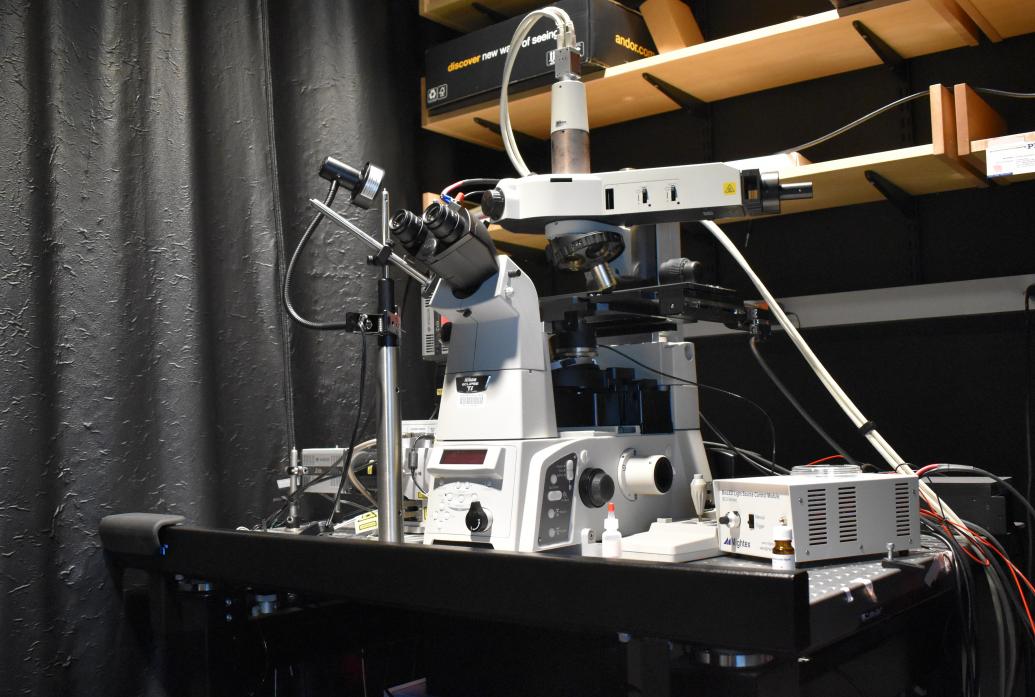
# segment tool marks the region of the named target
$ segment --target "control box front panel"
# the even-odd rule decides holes
[[[722,551],[764,558],[771,558],[774,525],[786,525],[792,527],[796,561],[803,562],[884,554],[891,543],[898,552],[914,548],[920,545],[918,480],[911,476],[892,474],[859,474],[850,476],[825,477],[802,475],[715,480],[714,491]]]

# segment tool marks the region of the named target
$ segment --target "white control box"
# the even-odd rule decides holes
[[[713,484],[719,531],[720,549],[725,552],[771,559],[774,525],[787,525],[792,528],[796,562],[801,563],[887,553],[887,543],[893,543],[897,551],[920,547],[918,479],[914,476],[894,474],[792,474],[788,475],[715,480]],[[818,468],[821,473],[835,468]]]

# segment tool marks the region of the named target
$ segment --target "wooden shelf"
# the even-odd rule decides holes
[[[812,181],[814,188],[813,199],[783,202],[781,214],[790,214],[884,200],[883,196],[865,176],[871,170],[911,195],[921,195],[986,186],[984,178],[960,157],[957,146],[956,115],[952,93],[941,84],[930,87],[932,144],[923,145],[797,166],[780,168],[781,183]]]
[[[707,103],[776,87],[879,65],[880,59],[851,24],[858,20],[906,59],[978,43],[973,24],[953,0],[876,0],[842,10],[833,10],[609,68],[586,78],[587,96],[591,129],[678,109],[678,105],[647,82],[643,75],[649,74]],[[475,119],[498,125],[498,103],[494,101],[439,115],[422,114],[425,129],[488,147],[502,148],[500,137]],[[514,130],[545,140],[549,134],[549,88],[512,95],[510,109]]]
[[[996,41],[1023,34],[1035,32],[1035,3],[1030,0],[957,0],[959,5],[992,41]]]
[[[954,88],[954,99],[956,114],[957,145],[960,158],[982,174],[986,173],[986,154],[990,141],[1027,143],[1035,141],[1035,132],[1008,134],[1005,120],[978,94],[968,84],[956,84]],[[1004,184],[1035,179],[1035,173],[1003,177],[995,177],[989,181],[996,184]]]
[[[478,2],[474,0],[420,0],[419,7],[420,16],[450,28],[463,32],[467,32],[493,24],[495,20],[487,13],[475,6],[480,5],[501,16],[512,17],[547,4],[544,0],[482,0]]]

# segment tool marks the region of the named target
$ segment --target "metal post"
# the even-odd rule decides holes
[[[287,528],[296,529],[299,527],[299,515],[298,494],[300,482],[300,474],[298,458],[298,449],[293,447],[290,453],[289,480],[289,498],[288,517]]]
[[[397,311],[394,295],[394,281],[390,276],[389,268],[386,264],[378,283],[378,295],[379,309],[383,318],[383,330],[379,336],[378,373],[381,389],[381,407],[378,443],[377,491],[379,540],[383,542],[402,542],[401,449],[401,418],[398,402],[398,336],[392,332],[393,324],[392,320]],[[389,194],[386,188],[382,193],[382,244],[389,243]]]

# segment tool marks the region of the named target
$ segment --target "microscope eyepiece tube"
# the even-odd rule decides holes
[[[467,219],[459,213],[461,209],[448,206],[440,202],[434,202],[427,207],[423,215],[423,221],[435,237],[444,245],[452,244],[468,231]]]

